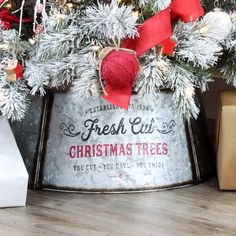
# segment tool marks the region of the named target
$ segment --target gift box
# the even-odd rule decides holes
[[[236,92],[232,91],[221,92],[219,102],[219,109],[217,123],[217,138],[216,142],[217,158],[217,167],[219,183],[220,190],[236,190],[236,147],[235,143],[236,137]]]
[[[0,207],[6,207],[25,206],[26,202],[27,189],[28,181],[28,174],[21,156],[20,152],[18,148],[8,121],[0,117]]]

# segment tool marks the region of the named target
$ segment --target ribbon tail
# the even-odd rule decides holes
[[[200,17],[204,15],[204,11],[202,6],[200,0],[172,0],[171,5],[170,3],[171,12],[171,16],[173,21],[180,19],[184,22],[187,23],[195,20]]]
[[[135,37],[134,39],[128,38],[122,43],[121,47],[130,49],[136,52],[137,56],[138,57],[139,57],[145,52],[151,48],[170,38],[172,35],[172,29],[171,20],[170,9],[166,9],[156,14],[144,22],[138,29],[139,37]]]
[[[103,94],[102,97],[107,101],[126,110],[128,110],[129,106],[129,104],[132,92],[132,86],[127,86],[127,87],[122,89],[122,92],[121,90],[107,89],[106,90],[107,94]]]
[[[166,40],[165,39],[162,43],[161,41],[162,50],[162,54],[165,55],[173,56],[174,54],[174,49],[176,45],[176,42],[170,39],[170,38]]]

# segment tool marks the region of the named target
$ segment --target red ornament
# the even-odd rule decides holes
[[[15,81],[21,79],[23,76],[23,68],[21,64],[20,64],[18,60],[9,60],[7,67],[6,66],[5,70],[7,74],[7,80],[10,81]]]
[[[3,20],[0,19],[0,29],[5,30],[9,30],[11,28],[11,24],[7,21]]]
[[[119,51],[114,49],[102,60],[100,67],[100,73],[101,79],[105,81],[105,85],[104,87],[105,91],[102,97],[109,102],[125,109],[128,109],[133,85],[139,70],[139,63],[135,55],[128,51],[120,49]]]
[[[38,24],[35,29],[34,32],[35,35],[37,36],[45,30],[44,25],[42,24]]]
[[[35,8],[36,13],[42,14],[41,13],[43,12],[44,8],[44,4],[40,3],[36,5]]]

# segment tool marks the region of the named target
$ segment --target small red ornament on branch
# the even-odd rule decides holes
[[[18,60],[9,60],[8,63],[7,68],[6,66],[5,71],[7,74],[7,80],[10,81],[15,81],[21,79],[23,76],[23,67],[19,62]]]
[[[106,53],[104,55],[104,51],[101,52],[100,56],[102,55],[100,67],[100,75],[101,79],[105,82],[104,88],[104,92],[103,97],[108,101],[116,105],[125,109],[128,109],[130,99],[134,82],[139,71],[139,63],[134,51],[123,49],[105,48]]]

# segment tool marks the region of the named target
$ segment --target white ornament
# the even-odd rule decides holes
[[[233,30],[235,33],[236,29],[236,11],[233,11],[230,15],[232,23],[233,23]]]
[[[210,12],[208,13],[204,16],[202,21],[203,25],[206,25],[203,27],[208,29],[206,30],[204,30],[203,34],[221,41],[227,38],[231,32],[232,28],[233,30],[233,24],[230,15],[224,12],[218,11],[213,11],[215,12]]]

